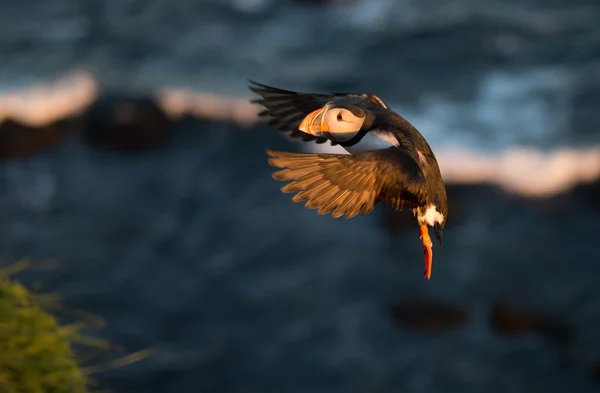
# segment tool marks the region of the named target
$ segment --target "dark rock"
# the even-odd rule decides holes
[[[580,184],[574,187],[571,193],[582,201],[586,203],[588,207],[596,211],[600,211],[600,178],[592,182]]]
[[[159,147],[166,142],[172,131],[172,123],[168,117],[152,98],[131,96],[106,95],[93,104],[83,116],[83,126],[84,138],[90,145],[100,147],[124,151],[142,150]]]
[[[407,300],[409,301],[398,302],[391,305],[390,312],[393,319],[400,328],[405,329],[427,332],[435,332],[453,329],[466,324],[469,318],[468,313],[464,310],[430,300]]]
[[[554,340],[561,342],[568,341],[572,336],[572,331],[568,326],[561,322],[554,320],[548,316],[531,313],[521,309],[495,302],[492,304],[491,317],[491,324],[493,329],[498,333],[509,336],[518,336],[530,334],[540,334]]]
[[[12,119],[8,119],[0,124],[0,159],[23,157],[54,147],[65,138],[69,131],[70,120],[60,120],[44,126],[36,127],[26,125]]]

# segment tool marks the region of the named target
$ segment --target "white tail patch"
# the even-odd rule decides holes
[[[420,224],[426,224],[433,227],[437,223],[441,224],[444,222],[445,218],[442,213],[438,212],[435,205],[431,204],[427,208],[424,214],[421,214],[420,209],[413,209],[413,213],[416,215],[418,220]]]

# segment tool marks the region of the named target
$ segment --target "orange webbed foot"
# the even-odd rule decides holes
[[[432,252],[432,242],[428,232],[428,228],[427,225],[420,225],[420,239],[422,239],[423,244],[424,248],[425,270],[424,274],[427,279],[430,279],[431,275],[433,253]]]

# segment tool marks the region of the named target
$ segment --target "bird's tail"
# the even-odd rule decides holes
[[[441,247],[443,247],[443,229],[440,223],[435,223],[434,228],[435,234],[439,242]]]

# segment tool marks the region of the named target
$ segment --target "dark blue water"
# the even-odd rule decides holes
[[[25,276],[26,280],[40,279],[47,290],[60,290],[67,304],[105,317],[109,325],[97,334],[123,345],[128,352],[154,346],[156,354],[143,362],[97,376],[102,386],[120,392],[590,392],[599,388],[586,374],[591,363],[600,359],[600,291],[600,253],[594,246],[600,227],[597,193],[580,191],[541,200],[529,200],[496,190],[449,187],[451,206],[443,250],[435,245],[432,281],[423,280],[422,250],[416,226],[391,234],[384,225],[388,210],[379,207],[368,217],[334,220],[294,204],[271,177],[263,149],[298,150],[273,129],[260,126],[244,131],[231,124],[187,120],[174,126],[175,138],[159,150],[132,156],[91,149],[74,136],[54,150],[2,164],[0,175],[0,251],[3,262],[28,257],[35,261],[59,260],[58,269]],[[74,69],[91,70],[103,85],[118,90],[152,91],[164,87],[181,87],[235,97],[247,97],[246,77],[297,90],[373,91],[406,116],[430,139],[434,148],[457,144],[479,152],[529,145],[541,150],[559,146],[594,146],[600,143],[599,80],[600,6],[593,2],[405,1],[360,1],[348,8],[311,7],[288,1],[57,1],[5,2],[0,5],[0,85],[9,90]],[[552,314],[572,327],[575,339],[560,344],[536,334],[510,339],[493,332],[487,320],[493,299]],[[451,304],[468,312],[468,324],[441,334],[398,330],[387,309],[390,302],[422,297]]]

